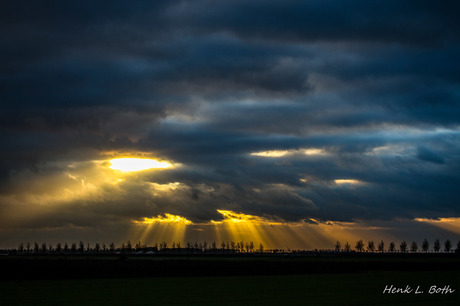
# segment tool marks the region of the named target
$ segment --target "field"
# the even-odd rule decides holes
[[[0,282],[1,305],[399,305],[460,305],[460,258],[456,256],[362,256],[340,257],[320,256],[286,258],[280,257],[268,257],[260,258],[246,257],[220,258],[216,257],[166,258],[146,258],[132,257],[119,259],[115,257],[25,258],[1,258],[2,278]],[[403,288],[411,287],[411,293],[383,294],[383,290],[390,285]],[[429,294],[430,287],[443,288],[448,285],[456,292],[443,294]],[[6,266],[14,268],[15,274],[6,272]],[[417,287],[424,293],[415,294]]]

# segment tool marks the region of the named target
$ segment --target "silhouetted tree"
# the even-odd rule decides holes
[[[456,252],[459,253],[460,251],[460,239],[457,243],[456,248]]]
[[[351,245],[347,242],[349,241],[347,241],[344,248],[346,252],[350,252],[351,250]]]
[[[445,247],[445,252],[449,253],[451,251],[452,245],[450,241],[451,240],[446,240],[444,245]]]
[[[48,251],[51,252],[53,252],[53,247],[51,243],[48,247]]]
[[[36,241],[34,244],[34,253],[38,253],[39,251],[39,245]]]
[[[337,241],[335,245],[335,251],[338,252],[341,250],[341,245],[340,241]]]
[[[77,250],[77,245],[74,241],[74,243],[72,243],[71,247],[71,251],[75,253]]]
[[[69,247],[67,243],[65,243],[64,246],[64,252],[68,252],[69,251]]]
[[[26,247],[27,253],[30,253],[31,246],[29,242],[27,242]]]
[[[416,242],[414,240],[411,245],[410,250],[412,252],[417,252],[418,250],[418,246]]]
[[[214,252],[217,250],[217,245],[215,241],[214,240],[211,244],[211,247]]]
[[[56,246],[56,250],[59,254],[62,250],[62,246],[60,242],[59,243],[58,242]]]
[[[439,239],[436,239],[434,243],[434,248],[433,248],[435,252],[439,252],[441,248],[441,245]]]
[[[128,252],[131,252],[132,250],[132,245],[130,240],[128,240],[127,245],[126,247]]]
[[[45,242],[43,242],[41,248],[42,252],[45,253],[46,253],[47,249],[47,246]]]
[[[360,240],[356,243],[355,248],[358,252],[362,252],[364,248],[364,244],[363,240]]]
[[[231,241],[230,245],[231,243],[231,246],[232,252],[236,252],[235,251],[236,246],[234,241]]]
[[[369,241],[368,243],[367,250],[370,252],[374,252],[375,250],[375,245],[373,241]]]
[[[98,253],[100,250],[101,249],[100,244],[96,242],[95,247],[95,251]]]
[[[390,243],[388,251],[391,252],[395,252],[395,243],[394,242],[390,242]]]
[[[106,244],[104,243],[103,242],[102,247],[103,252],[106,252],[107,250]]]
[[[84,251],[84,244],[81,240],[79,243],[79,250],[82,254]]]
[[[203,244],[203,248],[205,252],[207,251],[207,247],[208,247],[207,241],[204,241]]]
[[[264,247],[262,243],[260,243],[259,246],[259,252],[262,253],[264,252]]]
[[[402,241],[400,245],[400,250],[402,253],[406,253],[407,251],[407,243],[404,241]]]
[[[114,252],[115,250],[115,245],[112,241],[109,246],[111,252]]]
[[[18,247],[18,251],[19,253],[23,253],[24,251],[24,244],[21,242]]]
[[[384,245],[385,245],[383,240],[379,243],[378,247],[378,251],[380,252],[384,252]]]
[[[249,248],[250,250],[249,244],[247,241],[245,245],[246,253],[249,253]]]
[[[429,248],[429,243],[427,239],[425,238],[422,244],[422,250],[426,253],[428,252]]]
[[[250,252],[253,252],[254,248],[254,243],[251,241],[249,244],[249,248]]]

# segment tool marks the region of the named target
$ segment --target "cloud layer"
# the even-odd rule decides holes
[[[460,102],[459,79],[460,22],[456,15],[458,4],[453,1],[381,1],[369,3],[360,1],[220,1],[196,1],[79,2],[65,3],[24,1],[6,4],[1,13],[0,86],[0,218],[3,228],[86,226],[127,222],[166,213],[182,216],[194,222],[207,222],[221,218],[217,210],[227,210],[295,222],[311,218],[325,221],[380,220],[452,217],[460,216]],[[107,160],[122,154],[146,155],[180,164],[177,168],[120,178],[108,169]],[[251,153],[285,151],[281,157]]]

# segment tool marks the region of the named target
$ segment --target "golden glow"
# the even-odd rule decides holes
[[[281,157],[288,154],[290,152],[286,150],[269,150],[271,151],[254,152],[249,154],[254,156],[269,157]]]
[[[339,185],[344,185],[348,184],[352,185],[357,184],[361,184],[362,182],[358,180],[352,179],[338,179],[334,180],[335,183]]]
[[[460,218],[444,218],[434,219],[420,218],[416,218],[415,221],[425,223],[436,226],[454,233],[456,234],[460,234]]]
[[[165,217],[158,215],[155,219],[155,217],[152,218],[144,217],[143,221],[135,221],[133,222],[143,224],[164,223],[178,223],[187,225],[193,223],[189,220],[188,220],[184,217],[179,216],[166,213],[165,212]]]
[[[152,159],[136,158],[118,158],[116,159],[110,160],[111,166],[108,168],[115,170],[119,170],[123,172],[128,172],[145,170],[155,168],[167,168],[172,166],[167,162],[160,162],[156,160]]]
[[[279,225],[283,223],[278,222],[268,219],[256,216],[243,214],[241,213],[236,213],[232,211],[226,210],[217,210],[224,218],[225,219],[221,222],[211,221],[216,224],[224,222],[239,223],[245,222],[249,223],[258,224],[262,224]]]
[[[302,154],[311,156],[316,155],[327,155],[328,153],[322,149],[314,148],[304,148],[300,149],[280,150],[271,150],[267,151],[255,152],[249,154],[253,156],[268,157],[274,158],[281,157],[292,154]]]

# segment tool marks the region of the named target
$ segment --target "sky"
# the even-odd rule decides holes
[[[0,247],[16,247],[21,242],[116,242],[141,240],[149,244],[162,241],[253,241],[272,248],[333,248],[336,241],[355,243],[358,239],[394,242],[441,238],[457,242],[460,237],[460,39],[459,4],[455,1],[206,1],[11,1],[4,4],[0,14]],[[120,171],[110,161],[121,158],[153,159],[158,165],[142,171]]]

